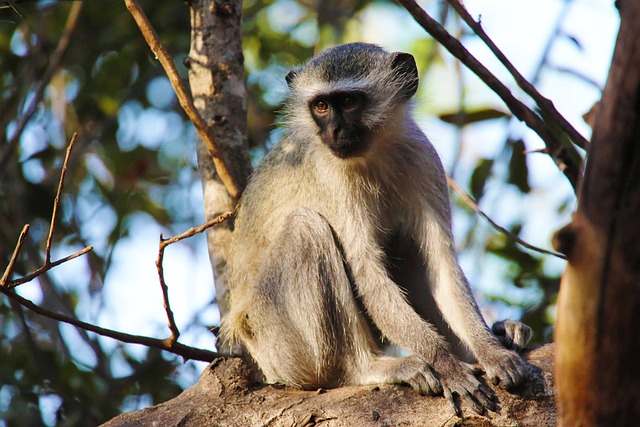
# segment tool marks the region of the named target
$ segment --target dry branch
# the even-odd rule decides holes
[[[156,267],[158,272],[159,280],[163,296],[163,304],[168,320],[168,326],[171,332],[171,336],[165,340],[165,344],[171,347],[176,343],[180,333],[177,327],[170,305],[167,286],[164,277],[163,266],[164,250],[169,245],[203,232],[214,225],[222,223],[233,216],[233,212],[227,212],[200,226],[191,228],[185,232],[177,236],[171,238],[165,239],[160,234],[158,257],[156,261]]]
[[[3,287],[0,287],[0,292],[19,304],[40,315],[81,328],[88,331],[123,342],[133,344],[138,344],[163,350],[180,356],[187,360],[196,360],[210,362],[220,356],[218,353],[206,350],[195,348],[178,343],[168,346],[164,340],[143,336],[129,334],[108,329],[84,322],[57,312],[46,309],[19,295],[14,290]]]
[[[54,201],[52,216],[50,223],[50,228],[46,244],[45,253],[45,265],[50,263],[50,257],[51,245],[57,217],[57,212],[60,201],[60,196],[63,189],[66,172],[71,152],[78,136],[76,131],[73,135],[65,154],[58,187]]]
[[[480,208],[475,200],[471,196],[461,189],[459,185],[449,176],[447,176],[447,182],[460,196],[467,205],[477,213],[486,219],[496,230],[505,235],[524,247],[537,252],[550,255],[566,260],[566,256],[560,253],[537,247],[523,240],[505,228],[498,224],[482,210]]]
[[[79,328],[121,341],[126,343],[139,344],[163,350],[182,356],[185,360],[192,359],[210,362],[219,357],[218,353],[191,347],[176,342],[179,334],[169,304],[167,290],[162,273],[162,255],[165,247],[170,244],[199,233],[230,218],[233,214],[229,212],[199,227],[194,227],[178,236],[165,240],[161,238],[161,250],[157,264],[163,290],[164,302],[169,320],[169,324],[172,334],[170,338],[164,340],[143,336],[128,334],[96,326],[54,311],[48,310],[17,294],[13,288],[37,277],[54,267],[93,250],[91,245],[71,255],[53,262],[50,261],[50,253],[61,194],[71,152],[78,135],[74,134],[67,149],[55,198],[49,232],[46,245],[44,265],[26,276],[13,280],[9,280],[15,264],[29,229],[29,224],[25,225],[21,233],[11,258],[0,282],[0,292],[17,303],[42,316],[70,324]]]
[[[0,282],[0,287],[2,287],[10,289],[32,280],[47,271],[56,266],[87,253],[93,249],[93,246],[88,246],[81,250],[73,254],[53,262],[52,263],[50,257],[51,245],[55,228],[58,207],[60,202],[60,197],[64,184],[64,180],[71,152],[77,138],[77,133],[74,133],[66,152],[62,168],[57,191],[54,202],[50,227],[45,249],[45,257],[44,264],[39,268],[27,275],[14,280],[9,279],[18,256],[23,242],[29,229],[29,224],[26,224],[22,231],[13,254]]]
[[[12,272],[19,253],[23,244],[27,234],[30,227],[30,224],[25,224],[20,234],[18,241],[15,246],[14,251],[7,266],[0,282],[0,287],[5,287]]]
[[[32,116],[36,111],[39,104],[49,83],[60,67],[73,37],[72,36],[77,24],[84,2],[78,1],[71,5],[66,24],[59,42],[51,56],[51,60],[43,76],[40,78],[31,101],[22,115],[18,118],[16,129],[3,148],[0,154],[0,179],[7,169],[7,164],[12,154],[15,150],[20,140],[21,135]]]
[[[217,172],[230,195],[236,202],[241,192],[241,187],[230,172],[222,157],[211,130],[195,107],[191,96],[179,75],[173,60],[160,41],[149,20],[135,0],[124,0],[127,8],[133,17],[148,45],[163,67],[183,109],[195,127],[197,132],[204,142],[213,160]]]
[[[580,170],[580,165],[573,149],[570,153],[569,148],[562,145],[547,126],[541,117],[514,96],[508,88],[500,81],[463,46],[461,42],[454,37],[439,23],[430,16],[413,0],[397,0],[428,33],[473,72],[499,96],[515,116],[538,134],[545,144],[550,155],[558,167],[564,174],[575,190]]]
[[[474,32],[489,48],[496,57],[510,73],[520,88],[532,98],[543,112],[557,123],[561,130],[578,146],[584,149],[588,148],[588,141],[566,120],[564,116],[557,111],[552,101],[540,94],[537,90],[515,67],[486,33],[482,27],[481,22],[473,19],[462,3],[458,0],[447,0],[463,20]]]

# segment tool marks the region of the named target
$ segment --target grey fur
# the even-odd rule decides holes
[[[475,377],[471,366],[464,362],[479,362],[493,381],[508,387],[521,383],[528,375],[527,366],[515,352],[505,349],[484,323],[455,254],[451,226],[451,215],[444,170],[433,146],[411,118],[410,98],[418,84],[414,61],[407,54],[389,53],[376,46],[358,43],[331,48],[286,76],[291,92],[287,102],[284,139],[272,149],[251,178],[239,206],[228,259],[231,308],[222,325],[222,333],[245,346],[270,383],[279,382],[302,388],[333,387],[348,384],[407,383],[423,394],[445,394],[458,414],[453,394],[468,401],[477,412],[494,408],[494,394]],[[372,134],[365,151],[353,157],[339,158],[322,142],[308,107],[313,97],[337,90],[359,90],[369,95],[369,106],[362,119]],[[502,327],[512,347],[524,346],[531,332],[517,321]],[[406,351],[407,357],[391,357],[383,354],[386,341]]]

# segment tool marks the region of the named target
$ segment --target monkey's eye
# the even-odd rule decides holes
[[[355,96],[349,95],[345,95],[341,98],[340,102],[342,107],[346,109],[351,109],[357,106],[358,104],[358,98]]]
[[[320,114],[324,114],[328,112],[330,107],[328,103],[327,102],[322,100],[319,100],[314,103],[313,107],[316,112]]]

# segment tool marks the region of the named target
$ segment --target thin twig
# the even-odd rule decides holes
[[[54,201],[52,216],[50,223],[50,228],[46,244],[45,253],[45,265],[50,264],[50,255],[51,245],[57,217],[57,212],[60,201],[61,192],[62,192],[64,184],[64,180],[71,152],[77,138],[77,132],[74,133],[67,149],[62,167],[61,174],[58,187]]]
[[[566,260],[566,256],[562,254],[537,247],[528,243],[520,238],[519,237],[503,227],[499,225],[494,221],[483,211],[479,207],[474,199],[470,195],[463,191],[451,177],[447,176],[447,182],[461,197],[465,203],[477,213],[483,217],[497,230],[526,248],[538,252],[554,256]]]
[[[432,18],[413,0],[397,0],[428,33],[473,72],[499,96],[517,118],[523,121],[540,136],[547,146],[550,155],[559,168],[565,175],[575,190],[580,168],[575,158],[556,138],[541,118],[521,101],[514,97],[510,90],[501,82],[483,65],[455,38],[449,34],[445,28]]]
[[[45,258],[43,266],[29,274],[18,279],[9,281],[8,278],[14,263],[19,253],[25,235],[28,230],[27,224],[21,235],[9,265],[1,283],[2,287],[13,288],[22,284],[30,281],[54,267],[84,254],[92,250],[94,246],[88,246],[81,250],[73,254],[51,263],[50,254],[57,213],[60,202],[60,198],[71,152],[77,138],[77,133],[74,133],[66,152],[62,168],[57,191],[54,201],[49,233],[47,239],[45,251]]]
[[[156,348],[162,350],[181,356],[186,360],[196,360],[210,362],[221,356],[219,353],[192,347],[179,343],[175,343],[171,346],[167,345],[164,340],[143,336],[129,334],[104,328],[78,320],[57,312],[46,309],[19,295],[13,290],[2,287],[0,287],[0,292],[23,306],[36,313],[45,317],[73,325],[91,332],[127,343],[144,345],[148,347]]]
[[[26,19],[19,11],[15,5],[13,0],[6,0],[8,5],[16,14],[20,16],[23,20]]]
[[[158,257],[155,264],[157,269],[161,289],[163,296],[163,306],[165,310],[168,321],[168,326],[171,333],[170,337],[163,341],[171,348],[176,343],[180,335],[180,333],[175,321],[174,316],[169,303],[168,287],[165,282],[163,270],[163,261],[165,245],[164,244],[162,235],[161,233],[160,238]]]
[[[185,232],[173,237],[164,240],[165,245],[171,244],[190,237],[196,234],[201,233],[212,226],[224,222],[236,214],[230,211],[225,213],[224,213],[200,226],[192,227]]]
[[[63,33],[54,51],[51,56],[51,60],[47,69],[39,81],[36,89],[30,103],[18,120],[16,129],[8,140],[0,154],[0,179],[4,174],[8,168],[7,165],[20,140],[21,135],[35,112],[44,95],[45,90],[53,77],[60,67],[70,44],[73,39],[72,35],[76,27],[84,2],[81,1],[72,3]]]
[[[55,267],[61,264],[83,255],[93,250],[93,246],[90,245],[75,253],[65,257],[57,260],[53,262],[46,263],[42,266],[31,273],[27,275],[14,280],[8,281],[3,285],[7,288],[11,289],[28,282],[39,276],[45,272],[50,270]]]
[[[537,90],[515,67],[485,32],[480,22],[473,19],[462,3],[458,0],[448,0],[448,1],[467,25],[472,29],[489,48],[496,57],[510,73],[520,88],[533,99],[544,113],[556,122],[561,130],[567,134],[574,144],[584,149],[588,148],[588,141],[568,122],[564,116],[557,111],[552,101],[540,94]]]
[[[165,340],[165,344],[170,347],[174,345],[179,337],[180,333],[175,322],[174,316],[170,306],[167,286],[164,278],[163,265],[164,250],[169,245],[190,237],[196,234],[201,233],[207,229],[215,225],[223,222],[233,216],[234,212],[227,212],[200,226],[191,228],[182,234],[166,239],[164,239],[161,233],[160,238],[158,256],[156,261],[156,265],[163,297],[163,304],[168,321],[168,326],[171,332],[171,336]]]
[[[10,260],[0,281],[0,287],[4,287],[6,284],[12,272],[19,253],[23,244],[27,234],[30,227],[30,224],[25,224],[21,232],[17,243],[16,244],[14,251]]]
[[[195,106],[191,97],[176,68],[173,60],[160,41],[148,18],[135,0],[125,0],[126,6],[134,19],[151,50],[162,65],[183,109],[195,127],[199,135],[204,142],[212,158],[217,172],[233,200],[237,200],[241,191],[240,186],[234,178],[225,164],[210,128],[206,123]]]

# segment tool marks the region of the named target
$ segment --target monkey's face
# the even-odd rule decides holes
[[[363,92],[355,90],[339,91],[318,95],[309,102],[309,110],[318,128],[318,133],[323,143],[337,156],[341,158],[346,158],[360,155],[368,148],[371,133],[363,119],[367,109],[368,99]]]

